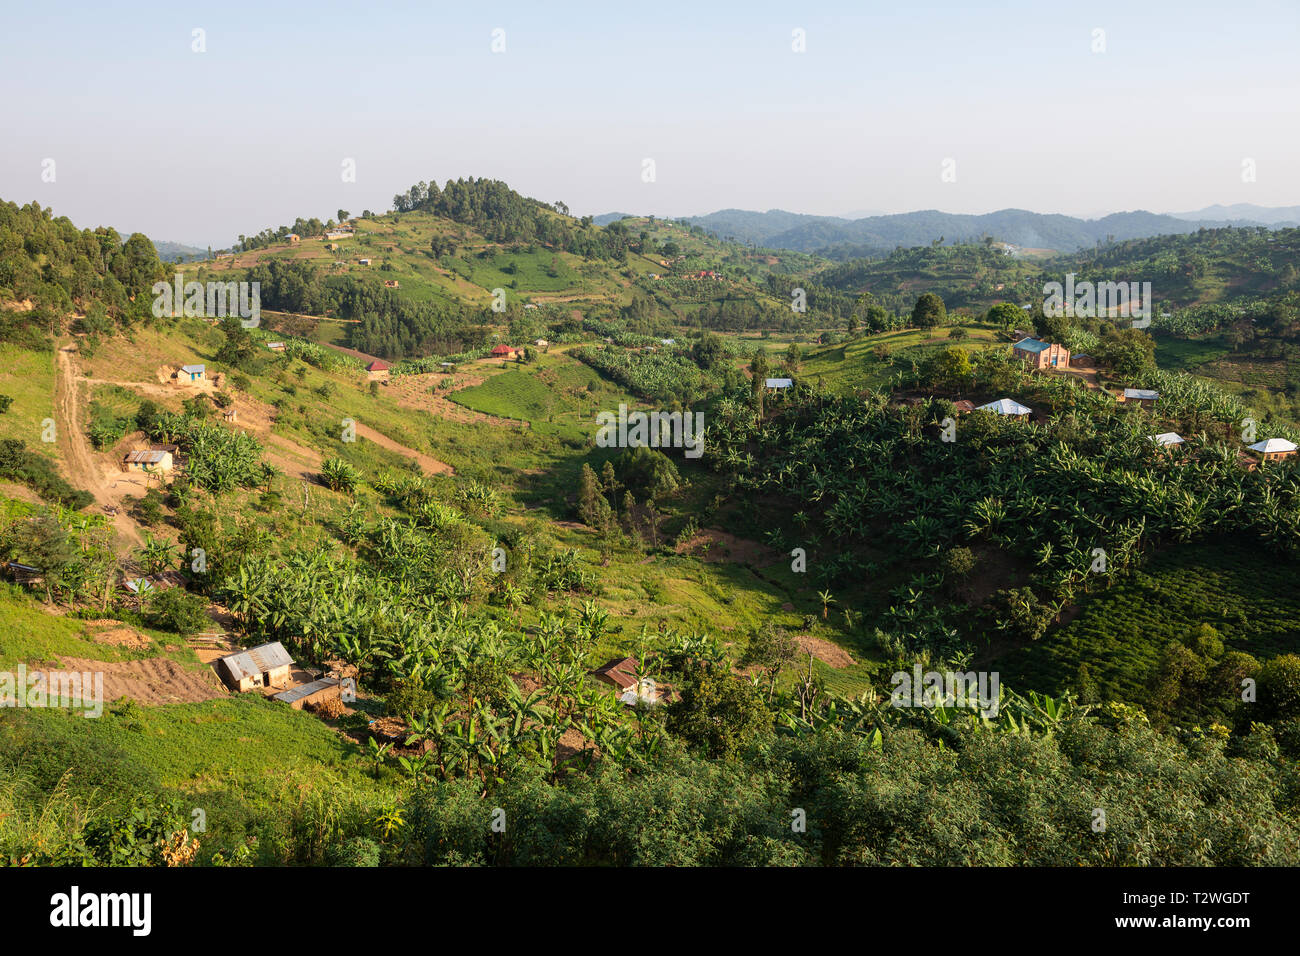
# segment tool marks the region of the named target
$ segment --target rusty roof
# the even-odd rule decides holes
[[[218,663],[223,665],[232,678],[237,681],[285,666],[293,665],[293,660],[280,642],[270,642],[221,658]]]

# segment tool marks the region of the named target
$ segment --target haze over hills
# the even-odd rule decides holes
[[[1300,206],[1278,207],[1267,207],[1246,203],[1237,203],[1229,205],[1216,204],[1196,211],[1181,213],[1171,213],[1175,218],[1191,220],[1206,220],[1224,222],[1250,222],[1278,226],[1300,226]]]
[[[860,218],[808,215],[774,209],[762,212],[728,208],[685,220],[715,234],[766,247],[845,255],[859,255],[886,252],[895,248],[927,245],[941,238],[947,242],[972,241],[986,236],[1026,248],[1072,252],[1104,242],[1191,233],[1203,228],[1221,228],[1228,225],[1277,227],[1300,224],[1300,207],[1267,208],[1246,204],[1212,206],[1194,213],[1159,214],[1141,210],[1115,213],[1091,219],[1008,208],[981,215],[955,214],[932,210]],[[622,213],[594,217],[599,225],[624,217]]]

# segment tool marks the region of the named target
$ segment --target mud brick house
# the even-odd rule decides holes
[[[218,660],[215,665],[218,675],[233,691],[245,692],[259,688],[286,687],[291,681],[292,659],[280,642],[271,642],[229,655]]]
[[[1271,438],[1248,446],[1250,450],[1260,462],[1279,461],[1294,456],[1297,451],[1297,445],[1289,440],[1280,438]]]
[[[1044,342],[1032,337],[1027,337],[1017,342],[1013,347],[1014,355],[1036,369],[1065,368],[1070,367],[1070,352],[1064,345]]]

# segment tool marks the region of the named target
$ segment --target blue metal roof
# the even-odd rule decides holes
[[[1018,350],[1033,352],[1040,352],[1049,348],[1050,344],[1031,337],[1026,337],[1015,344],[1014,348]]]

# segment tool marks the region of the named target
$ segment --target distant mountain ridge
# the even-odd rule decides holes
[[[986,236],[1021,247],[1072,252],[1112,239],[1117,241],[1231,226],[1277,226],[1292,224],[1285,216],[1272,223],[1261,219],[1210,218],[1186,218],[1141,210],[1116,213],[1090,220],[1058,214],[1042,214],[1020,209],[1005,209],[983,215],[955,214],[929,210],[851,220],[838,217],[802,215],[774,209],[764,213],[727,209],[686,220],[722,237],[732,237],[761,246],[809,252],[825,251],[834,247],[856,247],[858,251],[886,252],[899,246],[910,247],[927,245],[942,237],[946,242],[977,241]]]
[[[1300,206],[1280,207],[1266,207],[1248,203],[1237,203],[1229,205],[1216,204],[1196,211],[1184,213],[1171,213],[1175,218],[1191,220],[1226,221],[1251,221],[1272,226],[1282,226],[1293,227],[1300,226]]]

